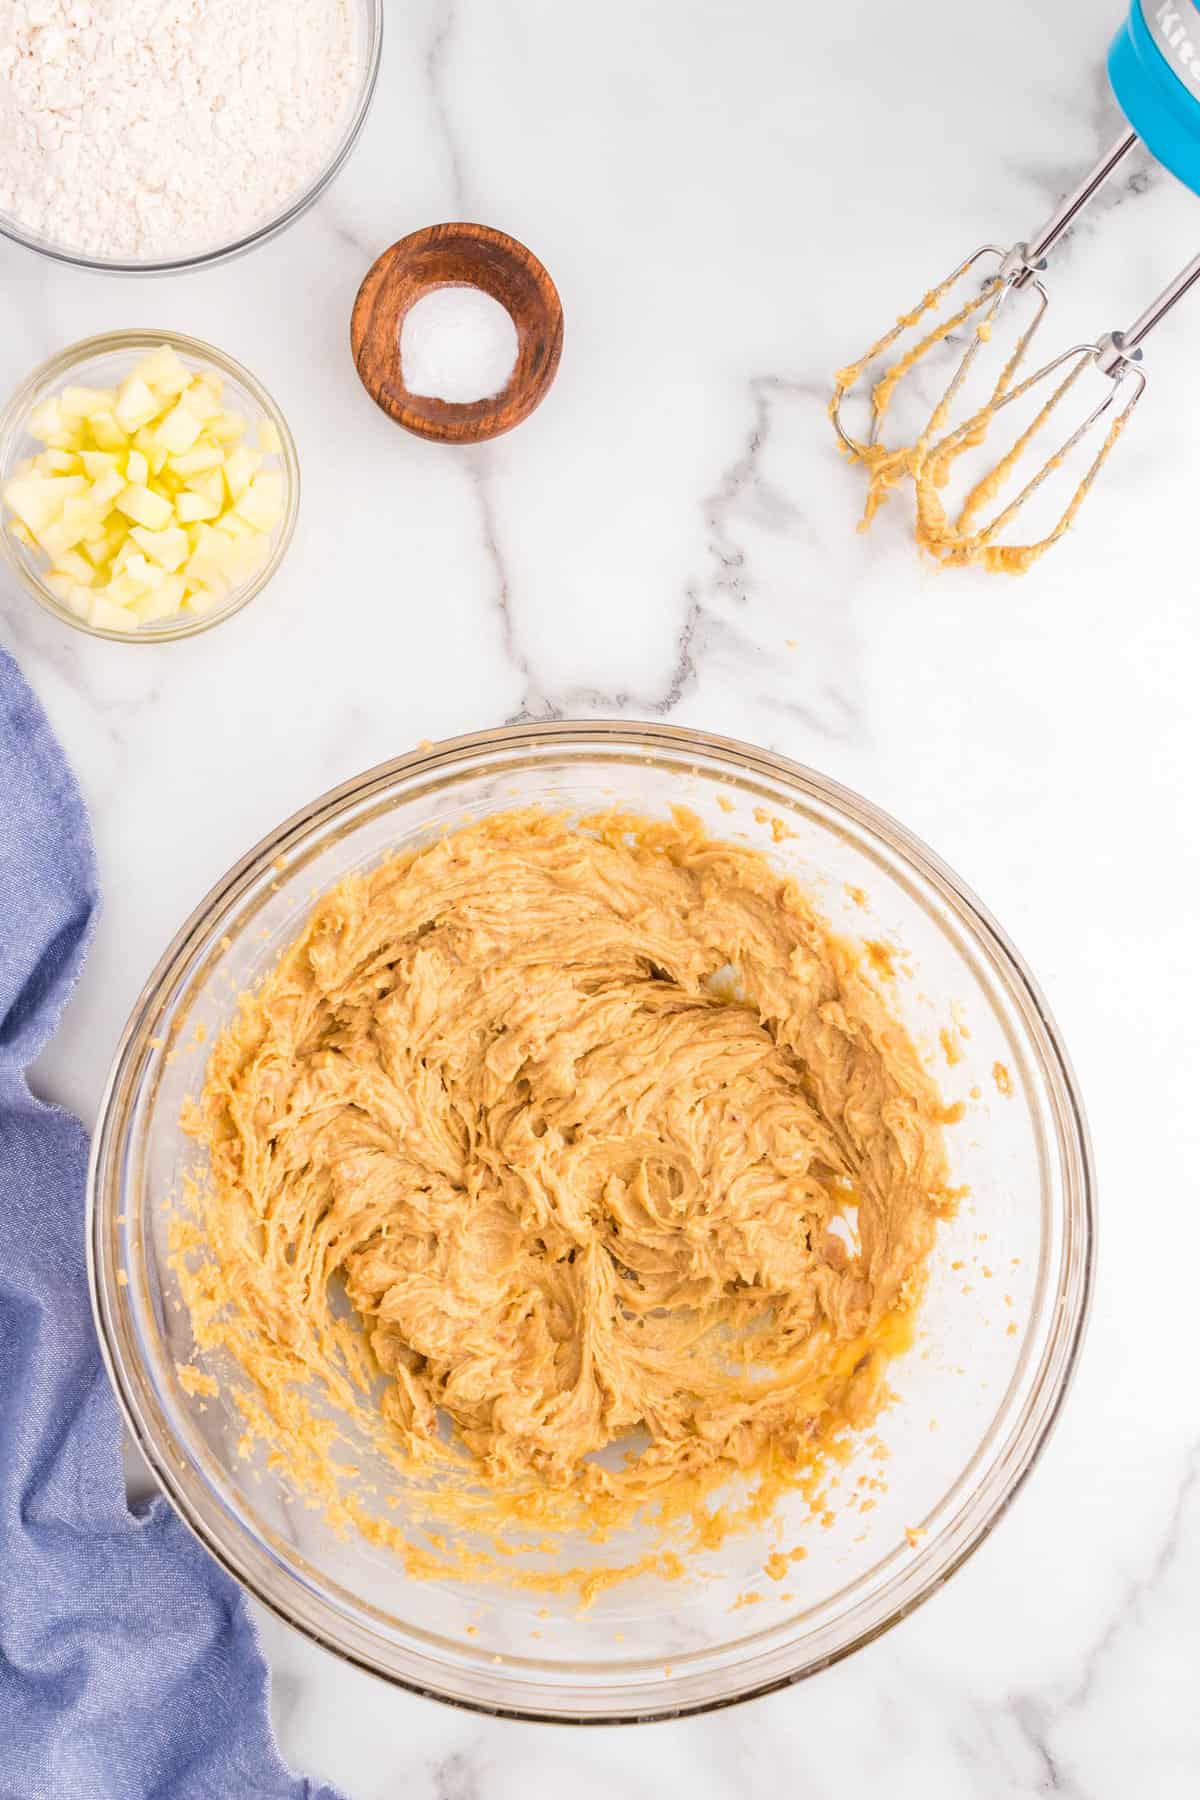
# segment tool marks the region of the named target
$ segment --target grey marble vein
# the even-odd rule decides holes
[[[590,714],[602,716],[620,712],[666,718],[686,692],[694,679],[696,646],[704,622],[702,612],[693,595],[688,597],[678,637],[675,658],[660,688],[634,686],[607,691],[587,684],[568,684],[552,692],[546,688],[518,631],[511,577],[501,541],[486,445],[468,453],[465,464],[478,511],[481,539],[492,574],[491,597],[500,619],[501,644],[506,661],[519,673],[523,686],[521,704],[504,722],[547,721]]]
[[[1010,1702],[1011,1713],[1045,1769],[1046,1791],[1067,1800],[1091,1800],[1085,1786],[1070,1772],[1068,1754],[1056,1749],[1055,1740],[1072,1717],[1084,1714],[1094,1700],[1096,1688],[1109,1661],[1126,1650],[1129,1636],[1145,1626],[1147,1612],[1172,1578],[1180,1559],[1188,1533],[1200,1530],[1200,1443],[1197,1439],[1189,1451],[1163,1528],[1144,1571],[1123,1584],[1109,1615],[1091,1643],[1079,1654],[1075,1673],[1059,1692],[1018,1694]],[[1192,1666],[1196,1671],[1198,1638],[1191,1644]]]
[[[736,670],[739,681],[753,685],[760,706],[797,722],[822,737],[851,742],[862,737],[862,707],[853,690],[858,659],[854,634],[842,607],[830,603],[835,579],[843,602],[850,597],[844,568],[832,577],[826,531],[817,522],[811,480],[804,479],[800,457],[790,458],[788,433],[825,437],[826,477],[839,460],[825,414],[829,384],[768,375],[751,378],[748,387],[751,420],[743,445],[702,504],[711,568],[700,588],[702,615],[707,615],[707,643],[725,672]],[[848,516],[843,541],[854,550],[853,514]]]
[[[458,24],[458,0],[437,0],[434,16],[434,28],[425,55],[425,69],[436,125],[443,144],[448,171],[453,218],[465,219],[467,201],[463,157],[447,94],[448,71]]]

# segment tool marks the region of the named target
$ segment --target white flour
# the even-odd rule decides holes
[[[360,76],[359,46],[349,0],[0,0],[0,213],[63,249],[116,259],[163,260],[198,253],[242,237],[276,216],[309,187],[336,150]]]

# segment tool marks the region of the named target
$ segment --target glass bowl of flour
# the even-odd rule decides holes
[[[203,0],[109,0],[23,0],[0,11],[0,235],[73,266],[111,273],[166,273],[203,266],[240,254],[282,231],[315,202],[345,163],[366,119],[376,83],[383,31],[383,0]]]

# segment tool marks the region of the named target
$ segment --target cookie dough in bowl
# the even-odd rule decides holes
[[[98,1317],[119,1394],[160,1479],[207,1544],[260,1597],[334,1649],[407,1685],[491,1710],[560,1719],[633,1718],[698,1709],[809,1674],[909,1611],[980,1540],[1028,1468],[1062,1397],[1085,1313],[1091,1255],[1086,1146],[1069,1074],[1036,991],[991,922],[928,853],[865,803],[766,753],[666,727],[522,727],[415,753],[332,794],[267,840],[209,898],[158,968],[119,1053],[94,1156],[92,1229]]]
[[[559,1529],[610,1530],[650,1499],[691,1512],[711,1546],[717,1531],[703,1502],[710,1488],[740,1471],[756,1471],[755,1497],[808,1476],[835,1432],[868,1423],[884,1399],[887,1354],[909,1336],[937,1217],[951,1210],[937,1090],[867,972],[760,850],[707,837],[698,820],[678,812],[668,824],[612,813],[584,819],[536,810],[498,814],[344,882],[318,904],[303,933],[215,1045],[190,1122],[211,1168],[180,1224],[178,1270],[203,1350],[225,1351],[271,1417],[270,1447],[320,1499],[325,1486],[296,1388],[349,1404],[385,1455],[444,1464],[446,1512],[512,1507]],[[609,1448],[626,1449],[619,1468],[594,1459]]]

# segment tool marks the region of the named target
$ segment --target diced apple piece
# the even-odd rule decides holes
[[[80,454],[80,459],[84,472],[95,482],[108,472],[119,469],[119,459],[115,452],[85,449]]]
[[[57,558],[54,572],[65,576],[83,587],[91,587],[95,580],[95,570],[87,559],[77,551],[72,550],[64,553]]]
[[[218,577],[211,581],[191,586],[187,594],[186,609],[199,615],[205,615],[217,609],[228,599],[229,585]]]
[[[9,482],[5,488],[3,496],[5,503],[26,527],[35,532],[49,526],[61,513],[65,498],[56,494],[49,479],[36,475]]]
[[[186,490],[178,495],[175,502],[175,514],[181,524],[194,523],[199,521],[216,519],[220,513],[220,502],[200,494]]]
[[[91,505],[102,515],[109,511],[126,486],[125,480],[118,470],[110,469],[93,482],[87,497]]]
[[[95,413],[112,410],[118,398],[113,390],[72,385],[66,387],[57,398],[60,412],[65,419],[85,420]]]
[[[259,472],[252,483],[252,490],[262,496],[272,498],[282,509],[285,493],[285,478],[278,469],[268,468]]]
[[[192,403],[193,390],[189,389],[188,394],[181,398],[155,428],[155,440],[158,446],[169,455],[181,455],[193,448],[203,429],[203,422],[194,409]]]
[[[153,352],[140,363],[137,371],[146,384],[165,399],[173,399],[185,391],[192,379],[191,372],[172,348],[164,345]]]
[[[127,481],[134,484],[143,485],[148,483],[150,476],[148,460],[141,450],[134,448],[129,451],[125,467],[125,474]]]
[[[219,534],[211,523],[205,522],[200,522],[189,529],[186,534],[192,547],[193,551],[201,550],[220,541]]]
[[[46,584],[66,608],[81,619],[87,619],[90,612],[93,594],[86,586],[74,581],[67,575],[52,572],[44,577]]]
[[[87,524],[90,533],[99,530],[102,522],[98,511],[92,499],[92,488],[86,483],[82,490],[69,496],[65,502],[62,517],[69,522],[79,520]]]
[[[188,559],[190,552],[189,541],[186,532],[176,526],[157,531],[151,531],[135,525],[131,531],[130,536],[150,559],[169,572],[175,571]]]
[[[73,518],[69,518],[65,515],[57,522],[49,525],[35,534],[40,545],[57,565],[68,551],[73,550],[91,531],[95,523],[94,515],[77,515]]]
[[[188,479],[187,485],[189,490],[202,495],[215,502],[219,511],[226,501],[226,492],[224,476],[221,469],[214,469]]]
[[[246,547],[249,539],[244,537],[232,537],[220,531],[220,550],[214,553],[214,560],[222,573],[231,576],[237,575],[246,562]]]
[[[172,454],[169,458],[169,467],[182,477],[188,478],[212,469],[220,469],[225,459],[225,452],[220,446],[199,442],[195,447],[179,454]]]
[[[266,455],[280,455],[283,448],[281,436],[275,423],[270,418],[263,418],[259,424],[257,436],[258,448]]]
[[[129,435],[118,422],[114,412],[99,412],[90,416],[86,422],[88,431],[96,448],[104,451],[115,452],[125,449],[129,441]]]
[[[131,483],[116,501],[117,508],[134,522],[153,530],[161,530],[171,522],[172,514],[171,502],[154,493],[144,484]]]
[[[233,572],[233,566],[236,555],[235,547],[229,539],[209,526],[201,526],[197,542],[185,566],[185,573],[189,583],[211,584],[217,582],[224,584]]]
[[[148,624],[170,617],[181,610],[185,593],[185,585],[182,577],[177,575],[166,575],[158,588],[146,592],[131,603],[131,608],[141,623]]]
[[[137,630],[139,622],[136,614],[127,606],[113,603],[110,599],[98,595],[92,598],[87,621],[97,628],[122,632],[133,632]]]
[[[225,483],[231,500],[236,502],[250,485],[262,462],[261,454],[243,446],[233,451],[225,461],[224,470]]]
[[[48,474],[68,474],[80,472],[81,462],[77,452],[60,449],[48,449],[40,454],[37,460],[38,468]]]
[[[109,540],[102,540],[95,544],[90,544],[85,541],[81,546],[81,552],[97,571],[102,583],[110,577],[114,558],[120,546],[114,546]]]
[[[52,398],[44,401],[34,408],[30,416],[28,428],[30,435],[43,442],[60,433],[63,427],[61,408],[57,399]]]
[[[259,570],[268,559],[271,548],[271,540],[268,534],[253,532],[242,538],[235,541],[236,559],[236,567],[242,579],[247,579]]]
[[[108,516],[105,525],[105,560],[111,564],[128,540],[130,527],[128,521],[120,514],[115,511]]]
[[[235,515],[241,517],[251,528],[251,535],[270,536],[283,517],[282,502],[269,493],[258,494],[252,486],[238,501],[235,508]]]
[[[157,589],[165,577],[164,569],[151,562],[139,549],[131,549],[126,559],[122,574],[139,585],[140,589]]]
[[[269,472],[255,477],[250,486],[236,501],[234,511],[259,531],[270,532],[283,516],[284,507],[282,476]]]
[[[156,417],[162,409],[163,402],[135,370],[119,387],[113,412],[120,427],[130,434]]]
[[[96,592],[95,588],[73,580],[69,575],[58,572],[42,577],[53,589],[60,600],[76,617],[87,618],[90,611],[91,602]]]
[[[21,480],[14,480],[5,487],[3,499],[36,536],[61,516],[67,499],[83,491],[88,483],[82,475],[51,477],[34,475]]]
[[[232,410],[225,410],[207,424],[208,434],[214,442],[224,445],[235,445],[240,443],[245,436],[248,428],[248,422],[244,415]]]
[[[156,477],[161,473],[167,461],[167,451],[160,446],[156,433],[157,428],[143,427],[136,434],[134,440],[134,449],[142,454],[146,460],[150,477]]]
[[[203,422],[218,417],[222,410],[220,400],[220,386],[218,380],[204,376],[193,379],[180,402],[187,407],[196,418]]]

